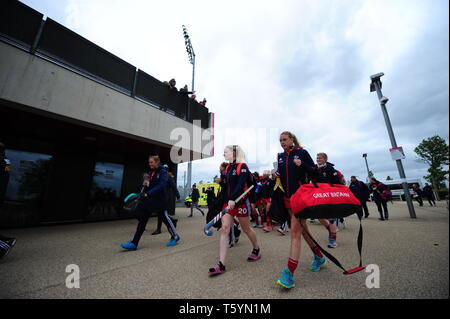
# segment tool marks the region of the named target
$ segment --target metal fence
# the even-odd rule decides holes
[[[1,0],[0,5],[0,39],[26,50],[32,54],[37,54],[88,77],[130,96],[149,103],[161,109],[187,121],[200,120],[202,128],[208,128],[210,115],[207,108],[190,99],[186,94],[178,91],[170,90],[168,86],[155,78],[123,60],[53,20],[48,18],[44,21],[41,13],[16,0]]]

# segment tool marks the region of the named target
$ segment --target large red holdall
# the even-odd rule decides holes
[[[309,232],[305,231],[304,235],[309,236],[318,248],[322,251],[324,255],[344,271],[346,275],[354,273],[362,270],[366,267],[362,267],[362,250],[363,234],[361,221],[362,215],[361,203],[354,195],[347,186],[339,184],[315,183],[305,184],[300,186],[296,193],[291,196],[290,201],[292,213],[299,219],[300,223],[305,224],[305,220],[309,218],[319,219],[326,218],[341,218],[349,216],[356,213],[359,218],[360,226],[357,243],[360,260],[359,266],[352,269],[346,270],[336,258],[325,250],[317,243]]]
[[[361,203],[355,196],[347,186],[339,184],[317,183],[312,183],[310,184],[304,184],[300,186],[296,193],[291,196],[291,209],[297,218],[343,218],[359,212],[361,209]]]

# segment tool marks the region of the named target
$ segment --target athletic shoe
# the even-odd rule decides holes
[[[161,234],[161,230],[156,230],[150,235],[156,235]]]
[[[258,228],[263,228],[263,225],[261,224],[257,224],[253,227]]]
[[[380,221],[384,221],[386,219],[383,218],[379,218]]]
[[[311,224],[315,223],[315,219],[309,219],[309,221]]]
[[[329,237],[328,240],[328,247],[331,248],[336,248],[337,246],[336,239],[331,237]]]
[[[365,218],[368,218],[369,216],[369,214],[365,215]]]
[[[132,251],[137,250],[137,246],[133,243],[131,242],[127,242],[129,243],[124,243],[120,244],[121,247],[125,249],[130,250]]]
[[[325,265],[326,264],[326,260],[324,256],[323,257],[319,257],[315,255],[314,258],[313,262],[309,269],[312,271],[316,272],[320,270],[321,270],[321,266]]]
[[[0,240],[0,258],[5,257],[8,255],[11,250],[11,247],[7,242]]]
[[[284,268],[281,273],[281,277],[277,280],[276,284],[277,284],[285,288],[290,289],[296,286],[293,278],[293,274],[291,272],[288,268]]]
[[[269,232],[273,230],[273,226],[272,226],[267,225],[263,227],[263,229],[265,232]]]
[[[168,247],[175,246],[180,239],[180,238],[178,235],[176,238],[172,238],[167,244]]]
[[[261,254],[260,253],[256,254],[252,251],[252,252],[247,259],[249,261],[256,261],[260,259],[261,258]]]
[[[284,236],[285,234],[284,230],[280,227],[280,228],[277,229],[277,230],[280,234]]]
[[[233,226],[234,229],[233,229],[235,237],[235,243],[238,243],[240,237],[241,231],[237,226]]]
[[[211,268],[209,269],[208,274],[211,275],[216,275],[224,273],[226,271],[224,267],[224,269],[221,269],[219,265],[217,264],[215,265]]]

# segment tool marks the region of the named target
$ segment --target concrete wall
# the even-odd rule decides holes
[[[117,91],[65,68],[19,49],[6,43],[0,42],[0,98],[9,101],[38,110],[52,113],[99,127],[129,134],[137,138],[146,140],[150,143],[157,143],[169,146],[176,144],[186,149],[191,149],[188,141],[175,141],[170,139],[171,132],[174,128],[179,128],[192,134],[196,132],[203,135],[204,130],[190,123]],[[199,158],[201,152],[203,158],[210,157],[212,145],[209,141],[194,144],[195,158]]]

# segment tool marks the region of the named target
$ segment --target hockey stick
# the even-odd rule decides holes
[[[215,223],[221,219],[223,215],[224,215],[229,211],[228,206],[217,215],[207,224],[204,226],[203,230],[206,235],[211,236],[213,235],[213,233],[210,229]],[[235,200],[235,203],[239,202],[254,186],[255,185],[252,185],[242,194]]]

